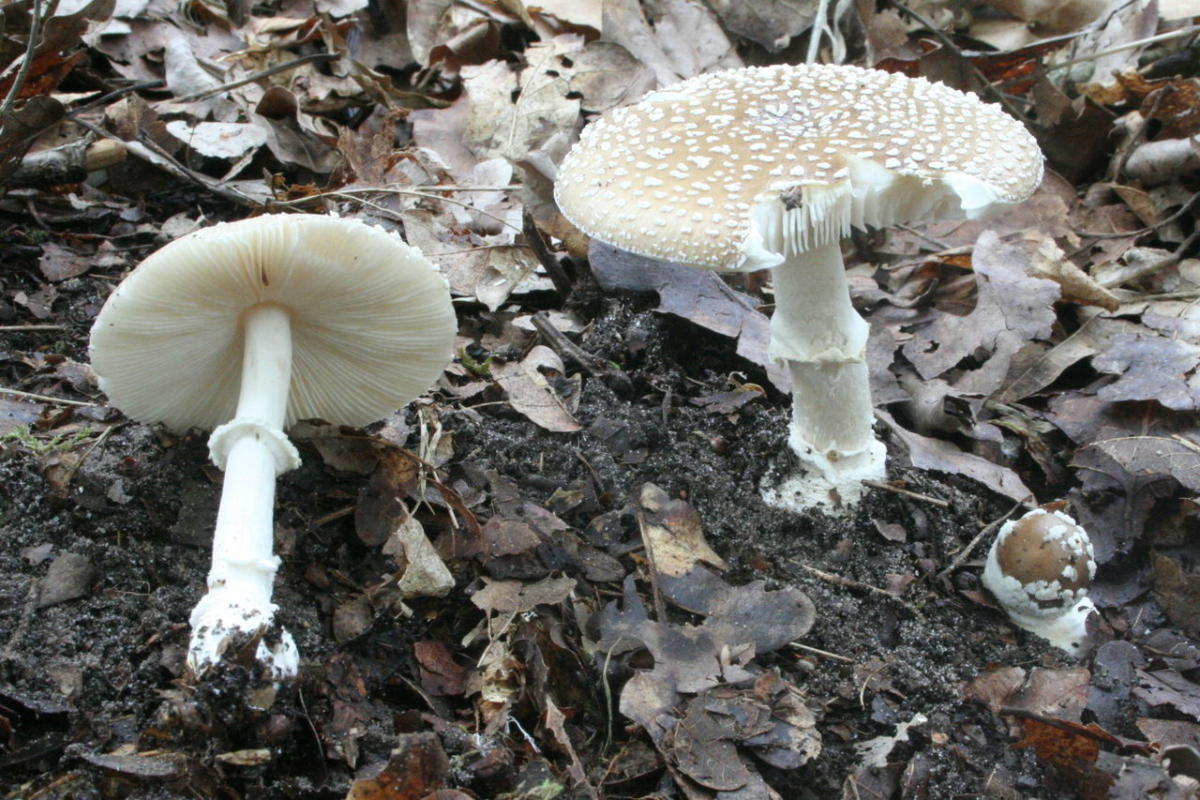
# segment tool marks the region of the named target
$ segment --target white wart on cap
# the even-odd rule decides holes
[[[945,85],[886,72],[841,65],[785,65],[709,73],[651,93],[635,105],[619,108],[587,127],[561,166],[554,194],[562,213],[588,235],[637,254],[723,270],[758,269],[781,262],[785,250],[803,251],[845,237],[851,227],[884,227],[898,222],[980,215],[993,207],[1025,200],[1042,180],[1042,157],[1033,136],[1001,109]],[[790,203],[799,210],[781,226],[776,219]]]
[[[1057,647],[1075,655],[1087,640],[1086,620],[1095,606],[1086,595],[1096,570],[1092,545],[1085,529],[1062,511],[1048,511],[1039,508],[1003,526],[990,549],[983,576],[983,584],[993,594],[1016,624],[1046,639]]]
[[[362,425],[386,415],[423,392],[437,379],[450,357],[455,323],[444,279],[420,252],[395,235],[357,220],[312,215],[270,215],[208,227],[174,241],[146,258],[111,295],[92,328],[91,357],[103,391],[126,415],[143,422],[160,422],[176,432],[193,427],[210,430],[232,418],[238,403],[244,339],[241,317],[252,307],[273,303],[285,309],[290,320],[293,358],[285,424],[316,417],[337,424]]]
[[[763,490],[768,503],[788,508],[856,499],[865,480],[884,478],[885,449],[875,437],[865,354],[868,327],[851,306],[839,242],[851,229],[930,219],[976,217],[1029,197],[1042,178],[1042,157],[1034,140],[1019,123],[974,96],[920,79],[841,65],[801,65],[741,69],[703,75],[648,94],[636,104],[613,111],[587,127],[559,169],[554,195],[562,213],[588,235],[636,254],[721,270],[773,269],[775,301],[769,355],[787,365],[794,391],[789,443],[805,472]]]

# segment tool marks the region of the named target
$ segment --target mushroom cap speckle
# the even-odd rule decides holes
[[[256,304],[277,304],[289,312],[292,341],[292,368],[286,423],[316,417],[340,424],[359,425],[374,421],[410,401],[433,384],[450,359],[456,322],[446,282],[429,260],[394,234],[356,220],[314,215],[268,215],[204,228],[168,244],[145,259],[110,296],[92,327],[90,353],[103,392],[128,416],[146,422],[161,422],[177,432],[192,427],[211,429],[233,418],[238,403],[243,352],[242,314]]]
[[[732,70],[702,75],[650,93],[635,104],[617,109],[587,127],[560,167],[554,195],[563,214],[588,235],[637,254],[718,269],[756,269],[777,265],[783,256],[835,241],[854,227],[881,227],[903,221],[974,216],[1027,198],[1041,181],[1044,161],[1033,137],[1015,120],[975,96],[919,78],[843,65],[787,65]]]
[[[1063,512],[1035,509],[1017,520],[1008,522],[1001,530],[994,543],[985,570],[984,583],[1010,612],[1030,617],[1049,616],[1065,613],[1086,596],[1096,569],[1091,542],[1084,528]]]

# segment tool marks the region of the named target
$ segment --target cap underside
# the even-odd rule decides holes
[[[206,228],[175,241],[149,256],[112,294],[92,326],[91,357],[103,391],[128,416],[145,422],[161,422],[174,430],[211,429],[235,416],[240,385],[243,341],[241,319],[247,308],[271,302],[287,309],[290,314],[293,358],[287,424],[311,417],[348,425],[366,424],[398,408],[427,389],[436,380],[450,358],[456,323],[445,280],[422,254],[395,235],[358,221],[311,215],[270,215]]]

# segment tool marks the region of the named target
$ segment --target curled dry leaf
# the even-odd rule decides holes
[[[397,585],[402,598],[407,599],[415,597],[445,597],[454,586],[454,578],[427,537],[421,524],[415,517],[409,516],[405,521],[399,524],[381,550],[386,554],[402,555],[406,565]]]
[[[552,387],[541,370],[546,368],[565,376],[565,366],[557,353],[542,344],[531,349],[522,361],[493,366],[491,371],[496,380],[506,393],[510,404],[514,409],[541,427],[554,432],[572,432],[580,430],[582,426],[574,417],[566,402]]]

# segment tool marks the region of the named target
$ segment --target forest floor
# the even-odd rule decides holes
[[[889,476],[850,511],[781,511],[762,502],[760,485],[788,468],[789,397],[762,345],[769,289],[671,265],[649,273],[645,262],[583,240],[551,207],[545,174],[584,120],[661,82],[717,66],[794,61],[805,26],[782,52],[752,24],[689,2],[615,3],[604,32],[568,1],[532,13],[519,3],[411,4],[408,20],[373,19],[356,3],[276,4],[201,27],[155,5],[117,12],[98,2],[60,12],[57,42],[32,74],[66,109],[112,90],[123,94],[77,114],[129,150],[83,183],[11,186],[0,209],[0,599],[0,798],[347,798],[353,800],[608,798],[1188,798],[1200,787],[1200,578],[1198,325],[1194,163],[1123,173],[1140,146],[1194,135],[1197,79],[1186,71],[1154,73],[1187,39],[1155,49],[1137,40],[1187,26],[1129,3],[1108,17],[1074,22],[1082,57],[1122,44],[1122,82],[1103,86],[1014,71],[1058,51],[1025,41],[980,55],[982,21],[934,15],[940,57],[914,44],[936,36],[892,9],[843,21],[841,32],[861,62],[947,75],[970,64],[994,82],[1024,76],[1018,95],[1048,156],[1048,180],[1030,202],[994,219],[856,237],[848,256],[856,304],[873,327],[869,358]],[[206,433],[175,434],[125,418],[106,401],[88,364],[88,328],[113,288],[147,253],[190,230],[261,211],[341,212],[400,230],[448,274],[460,323],[455,363],[423,398],[363,431],[308,421],[292,431],[303,465],[277,482],[275,603],[303,658],[297,681],[270,692],[244,669],[198,681],[185,669],[189,611],[203,592],[222,474],[207,461]],[[1090,528],[1099,565],[1092,642],[1076,659],[1014,626],[979,584],[983,556],[1002,521],[1054,501]],[[525,214],[551,242],[571,288],[557,291],[521,232]],[[357,24],[356,59],[318,59],[220,91],[284,59],[343,50]],[[256,127],[269,133],[222,156],[205,137],[248,133],[201,123]],[[455,585],[430,597],[413,575],[444,562]],[[195,78],[186,68],[234,52],[221,78]],[[291,112],[267,113],[269,82],[291,96]],[[67,119],[45,135],[67,144],[82,131]],[[502,142],[473,115],[513,127]],[[271,58],[245,50],[252,28]],[[1110,133],[1144,126],[1123,144]]]

